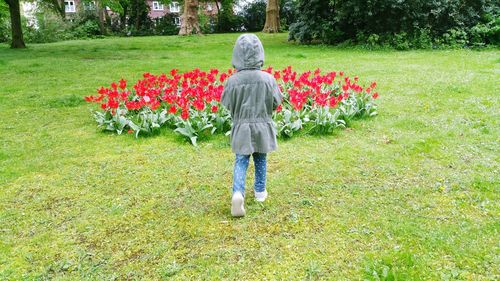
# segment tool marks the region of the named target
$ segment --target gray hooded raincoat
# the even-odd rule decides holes
[[[237,72],[230,77],[227,81],[221,99],[222,104],[230,111],[233,123],[231,131],[231,144],[233,152],[237,154],[249,155],[255,152],[262,153],[267,153],[276,150],[277,146],[276,135],[276,129],[272,120],[272,113],[282,101],[282,96],[276,81],[273,76],[266,72],[260,70],[264,62],[264,50],[262,44],[256,35],[252,34],[243,34],[237,40],[233,52],[232,63]]]

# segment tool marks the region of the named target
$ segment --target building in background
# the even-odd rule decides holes
[[[180,25],[181,17],[183,10],[181,4],[178,2],[174,1],[169,4],[164,4],[160,1],[145,0],[149,7],[149,12],[148,16],[152,19],[160,18],[166,15],[170,15],[174,18],[175,24]],[[91,9],[95,9],[95,2],[91,2],[83,3],[83,7],[81,0],[65,0],[65,9],[66,15],[70,18],[78,12],[78,9],[82,8],[87,10]],[[200,9],[208,16],[214,16],[217,14],[216,9],[212,8],[216,5],[213,3],[208,2],[200,3]],[[114,12],[106,6],[106,11],[112,14]]]
[[[28,26],[34,28],[34,29],[38,29],[38,22],[36,16],[36,14],[38,7],[36,2],[21,2],[21,11],[22,15],[26,18]]]
[[[183,12],[182,5],[178,2],[174,1],[169,4],[164,4],[160,1],[145,0],[149,7],[149,17],[154,20],[162,17],[166,15],[171,15],[176,25],[180,26],[181,20],[181,16]],[[94,1],[90,2],[83,2],[80,0],[64,0],[65,7],[66,19],[72,22],[80,11],[89,11],[97,9]],[[22,14],[27,20],[29,25],[35,28],[38,28],[36,17],[37,7],[37,1],[31,2],[22,2]],[[207,16],[212,17],[217,15],[217,6],[215,2],[201,2],[199,9]],[[106,12],[112,17],[116,14],[108,7],[106,7]]]

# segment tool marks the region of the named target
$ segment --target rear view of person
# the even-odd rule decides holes
[[[233,190],[231,206],[231,214],[236,217],[244,216],[245,180],[250,156],[253,157],[255,168],[254,192],[256,201],[263,202],[267,198],[266,179],[267,153],[277,149],[276,131],[272,119],[272,113],[282,101],[282,96],[276,81],[273,76],[260,70],[264,63],[264,50],[262,44],[255,34],[243,34],[237,40],[233,49],[232,64],[236,71],[227,81],[222,95],[221,102],[230,112],[233,123],[231,131],[231,144],[232,150],[236,155],[233,178]]]

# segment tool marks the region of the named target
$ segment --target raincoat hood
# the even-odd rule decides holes
[[[246,69],[259,69],[263,66],[264,62],[264,50],[261,42],[257,36],[253,34],[244,34],[238,37],[233,50],[232,63],[233,67],[238,71]]]

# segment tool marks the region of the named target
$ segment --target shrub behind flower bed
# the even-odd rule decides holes
[[[114,82],[107,88],[102,86],[98,91],[98,95],[85,97],[86,101],[100,103],[100,110],[94,111],[94,117],[100,127],[120,134],[124,132],[139,134],[149,134],[162,127],[169,127],[189,140],[195,146],[199,136],[203,134],[229,134],[231,125],[230,113],[220,104],[224,81],[234,73],[234,69],[228,69],[225,73],[213,68],[208,72],[197,69],[181,74],[175,68],[168,74],[154,75],[147,73],[131,87],[127,86],[127,81],[122,79],[118,83]],[[339,127],[344,128],[354,118],[373,116],[377,114],[377,106],[373,101],[379,97],[375,90],[376,82],[372,82],[369,86],[364,88],[358,84],[358,77],[350,78],[341,71],[322,74],[320,69],[298,73],[289,66],[282,70],[274,70],[270,67],[263,70],[275,76],[285,99],[273,115],[280,137],[291,137],[296,132],[303,129],[308,133],[327,134]]]

